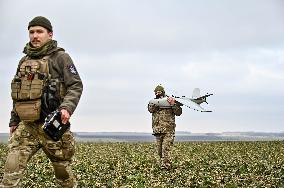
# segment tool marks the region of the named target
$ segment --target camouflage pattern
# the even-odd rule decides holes
[[[171,165],[170,153],[173,145],[175,134],[175,129],[176,125],[175,122],[175,116],[180,116],[182,113],[182,109],[179,105],[174,105],[172,108],[162,109],[155,105],[149,104],[148,105],[148,111],[153,114],[152,115],[152,124],[153,134],[156,138],[156,144],[158,152],[160,165],[164,168],[168,169]]]
[[[61,90],[65,90],[63,100],[58,109],[65,109],[72,115],[75,110],[79,102],[83,89],[83,85],[80,77],[76,69],[72,60],[69,55],[65,52],[63,48],[58,47],[56,42],[56,46],[48,51],[45,55],[48,55],[49,71],[51,75],[51,79],[58,79],[63,82],[64,88]],[[17,125],[20,121],[20,119],[15,111],[15,101],[13,101],[13,108],[11,112],[11,116],[9,126]],[[20,69],[20,65],[29,57],[25,56],[20,61],[17,70],[16,75]]]
[[[55,173],[56,180],[59,187],[74,187],[76,183],[75,179],[72,173],[70,165],[71,163],[71,159],[74,154],[75,150],[75,142],[73,134],[69,130],[65,132],[61,140],[55,142],[44,133],[41,123],[21,122],[15,131],[12,135],[9,140],[9,151],[5,165],[4,170],[4,174],[2,182],[0,186],[5,188],[12,187],[21,187],[21,180],[27,164],[33,155],[41,148],[50,160],[51,160]]]
[[[170,152],[173,145],[175,135],[171,133],[161,133],[159,134],[155,134],[156,142],[156,147],[158,151],[159,161],[160,166],[163,168],[169,169],[171,166],[171,156]]]
[[[18,126],[16,130],[13,132],[8,144],[9,151],[4,169],[4,174],[1,187],[21,187],[21,180],[23,176],[23,173],[30,158],[41,148],[51,161],[53,166],[58,187],[65,187],[67,188],[76,186],[76,181],[72,173],[71,166],[71,159],[75,151],[75,143],[74,138],[70,130],[67,130],[59,141],[54,141],[44,133],[42,127],[44,121],[44,117],[37,121],[31,122],[22,121],[17,114],[15,110],[15,101],[13,101],[13,108],[11,112],[11,116],[9,126]],[[83,84],[70,56],[61,48],[57,46],[57,42],[53,41],[49,47],[53,47],[43,50],[41,58],[40,56],[32,57],[28,55],[22,58],[19,63],[16,74],[19,72],[21,63],[29,59],[39,59],[48,56],[49,73],[50,73],[52,79],[57,79],[63,83],[60,91],[65,91],[62,96],[62,93],[58,94],[62,97],[60,105],[57,109],[65,109],[69,112],[70,116],[75,110],[79,101],[83,88]],[[26,50],[24,53],[28,54]]]

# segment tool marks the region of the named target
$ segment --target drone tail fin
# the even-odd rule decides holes
[[[195,99],[201,97],[200,93],[200,89],[199,88],[195,88],[193,91],[192,98]]]

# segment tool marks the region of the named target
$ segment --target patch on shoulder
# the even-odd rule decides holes
[[[74,75],[77,75],[78,73],[75,66],[72,64],[67,66],[69,67],[68,68],[70,72]]]

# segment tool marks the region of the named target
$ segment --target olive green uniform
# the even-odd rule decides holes
[[[2,183],[0,187],[21,187],[21,180],[26,166],[31,157],[41,148],[51,161],[54,168],[56,180],[59,187],[75,187],[76,181],[71,170],[71,160],[75,150],[75,141],[72,132],[68,129],[63,136],[58,142],[53,140],[43,132],[42,126],[46,115],[41,114],[40,119],[35,121],[22,121],[20,117],[19,117],[15,108],[16,101],[14,99],[9,126],[18,126],[16,130],[13,133],[9,140],[9,151],[5,165]],[[16,75],[19,73],[21,64],[28,59],[42,59],[44,56],[48,61],[49,72],[52,79],[58,80],[61,84],[60,90],[56,91],[61,97],[58,109],[66,109],[71,115],[75,110],[83,90],[83,85],[79,75],[69,55],[61,48],[57,47],[57,41],[51,40],[48,47],[43,53],[32,56],[26,48],[24,51],[27,55],[20,60]]]
[[[182,109],[179,105],[175,105],[171,108],[162,109],[155,105],[149,104],[148,105],[148,111],[153,114],[152,115],[152,124],[153,134],[156,138],[156,144],[161,165],[164,168],[169,168],[171,165],[170,153],[173,145],[175,134],[175,126],[176,128],[175,120],[175,116],[180,116],[182,113]]]

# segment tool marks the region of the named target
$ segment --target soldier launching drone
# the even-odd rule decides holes
[[[167,96],[165,93],[165,89],[159,84],[154,90],[155,98],[149,101],[148,107],[148,111],[152,114],[152,124],[153,134],[156,139],[156,145],[158,153],[159,159],[159,163],[162,169],[171,169],[171,155],[170,155],[174,140],[175,136],[175,126],[176,128],[175,120],[175,116],[179,116],[182,114],[182,110],[181,106],[185,106],[201,112],[211,112],[207,110],[200,106],[201,103],[206,102],[206,98],[213,94],[208,94],[200,97],[200,91],[197,87],[193,92],[193,98],[188,98],[184,96],[180,97],[174,96]]]

